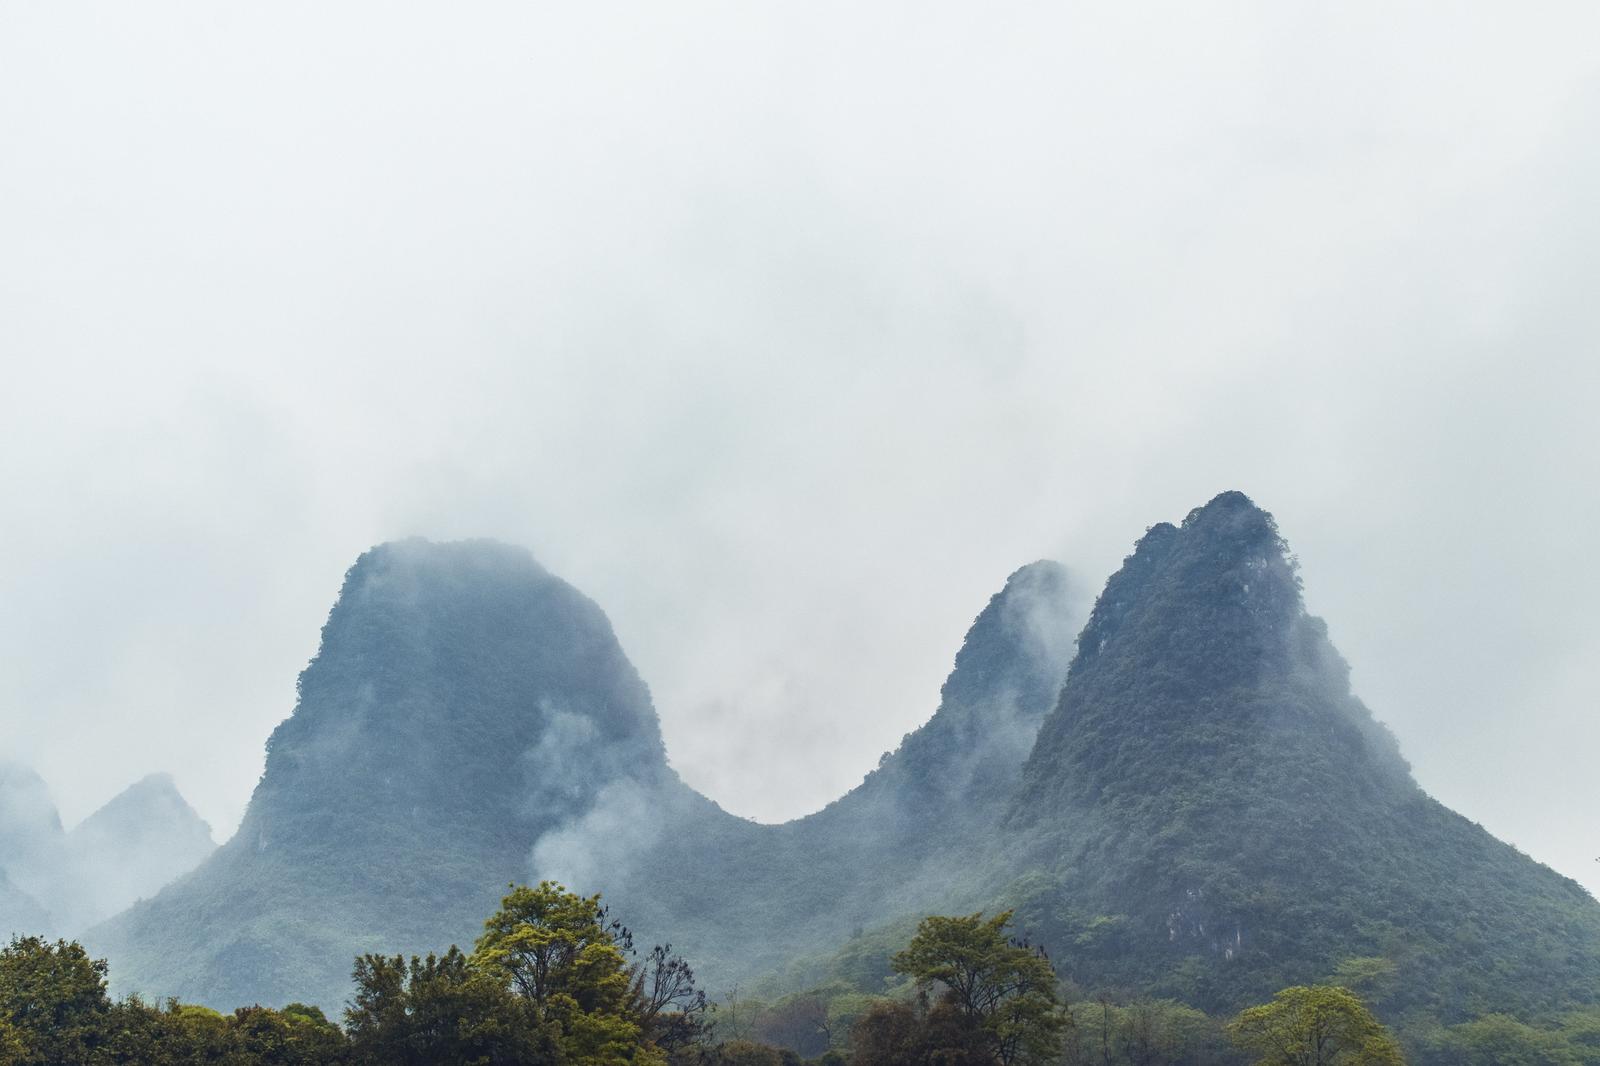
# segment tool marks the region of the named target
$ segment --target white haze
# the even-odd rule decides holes
[[[346,565],[374,541],[490,535],[520,544],[602,604],[655,695],[673,764],[730,810],[772,820],[814,809],[851,785],[932,708],[962,632],[1009,571],[1047,555],[1097,585],[1147,526],[1236,487],[1276,513],[1364,700],[1394,728],[1425,787],[1531,853],[1599,889],[1596,510],[1600,235],[1600,9],[1592,4],[727,4],[0,3],[0,529],[1,755],[35,764],[71,824],[146,771],[167,770],[222,837],[236,823]]]

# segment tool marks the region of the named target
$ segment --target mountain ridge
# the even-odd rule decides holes
[[[337,1008],[356,951],[426,951],[472,937],[506,881],[553,877],[599,892],[640,931],[671,939],[711,969],[749,971],[738,959],[775,912],[753,892],[715,922],[698,922],[688,909],[731,883],[776,890],[822,865],[841,870],[850,861],[825,846],[826,826],[846,818],[858,832],[869,819],[850,810],[883,788],[866,782],[822,812],[773,827],[738,818],[684,784],[669,765],[649,695],[598,607],[517,548],[488,541],[434,543],[413,539],[372,548],[352,565],[322,632],[321,649],[299,678],[297,707],[270,737],[266,769],[235,836],[193,874],[93,931],[93,946],[111,956],[121,986],[214,1004],[311,998]],[[985,706],[1031,736],[1065,670],[1067,576],[1053,564],[1039,563],[1014,573],[974,625],[934,732],[977,707],[978,696],[960,689],[975,670],[1007,690]],[[866,916],[833,916],[831,891],[775,901],[793,920],[758,959],[775,962],[811,929],[834,931]],[[1013,743],[923,754],[990,775],[1009,758],[1019,766],[1026,747]],[[916,751],[915,732],[868,780],[882,782]],[[870,846],[864,840],[853,850],[858,865]]]
[[[504,882],[552,877],[604,897],[643,937],[671,941],[720,985],[772,971],[926,912],[1006,908],[1080,980],[1229,1010],[1286,985],[1321,980],[1352,958],[1381,957],[1399,976],[1384,1009],[1457,1015],[1489,1005],[1529,1012],[1600,1000],[1600,906],[1580,888],[1444,808],[1418,788],[1393,736],[1350,690],[1349,671],[1322,622],[1305,612],[1299,573],[1273,518],[1242,493],[1222,493],[1175,524],[1153,524],[1105,585],[1080,633],[1068,575],[1048,562],[1018,569],[969,628],[935,712],[853,790],[811,815],[770,827],[733,816],[685,784],[669,766],[650,696],[599,607],[519,550],[490,542],[393,542],[364,553],[347,575],[290,717],[272,733],[266,769],[238,834],[192,875],[94,931],[123,985],[218,1005],[303,999],[338,1008],[354,952],[426,951],[471,938]],[[851,965],[867,991],[889,971],[861,946]]]

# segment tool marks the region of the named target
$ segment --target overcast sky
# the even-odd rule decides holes
[[[964,629],[1012,569],[1039,556],[1064,560],[1091,596],[1145,528],[1236,487],[1276,514],[1365,701],[1395,729],[1425,788],[1534,855],[1600,891],[1600,566],[1600,352],[1600,6],[1571,4],[438,3],[0,3],[0,753],[35,763],[71,823],[142,773],[165,769],[224,838],[237,822],[347,565],[374,541],[490,535],[521,544],[601,603],[655,695],[674,765],[729,810],[770,821],[808,812],[846,789],[931,711]]]

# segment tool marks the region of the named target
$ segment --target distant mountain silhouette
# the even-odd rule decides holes
[[[19,935],[52,935],[55,927],[54,920],[40,903],[10,880],[4,870],[0,868],[0,940]]]
[[[64,829],[46,783],[31,768],[15,763],[0,763],[0,871],[4,871],[7,889],[0,892],[0,925],[16,925],[19,932],[59,932],[60,922],[41,901],[48,899],[59,905],[61,893],[69,887]],[[24,927],[24,918],[39,924]]]
[[[138,899],[149,897],[208,857],[217,848],[208,825],[182,797],[170,775],[161,773],[147,776],[123,791],[69,832],[66,845],[84,881],[76,923],[80,927],[105,919]]]
[[[46,784],[32,769],[14,763],[0,765],[0,933],[73,935],[159,889],[195,866],[215,848],[208,827],[182,798],[168,774],[150,775],[122,792],[69,832],[65,831]]]

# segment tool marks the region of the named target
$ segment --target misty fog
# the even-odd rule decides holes
[[[148,773],[167,771],[221,840],[233,831],[346,569],[370,544],[405,536],[492,536],[519,545],[601,604],[652,691],[676,770],[732,812],[774,822],[816,810],[854,785],[929,712],[972,614],[1018,565],[1060,558],[1090,597],[1145,528],[1231,487],[1273,511],[1301,561],[1308,602],[1352,666],[1354,690],[1394,732],[1425,789],[1595,891],[1600,571],[1587,563],[1600,513],[1596,302],[1600,9],[1577,3],[1504,5],[796,5],[334,5],[0,3],[0,526],[1,756],[36,768],[69,826]]]

